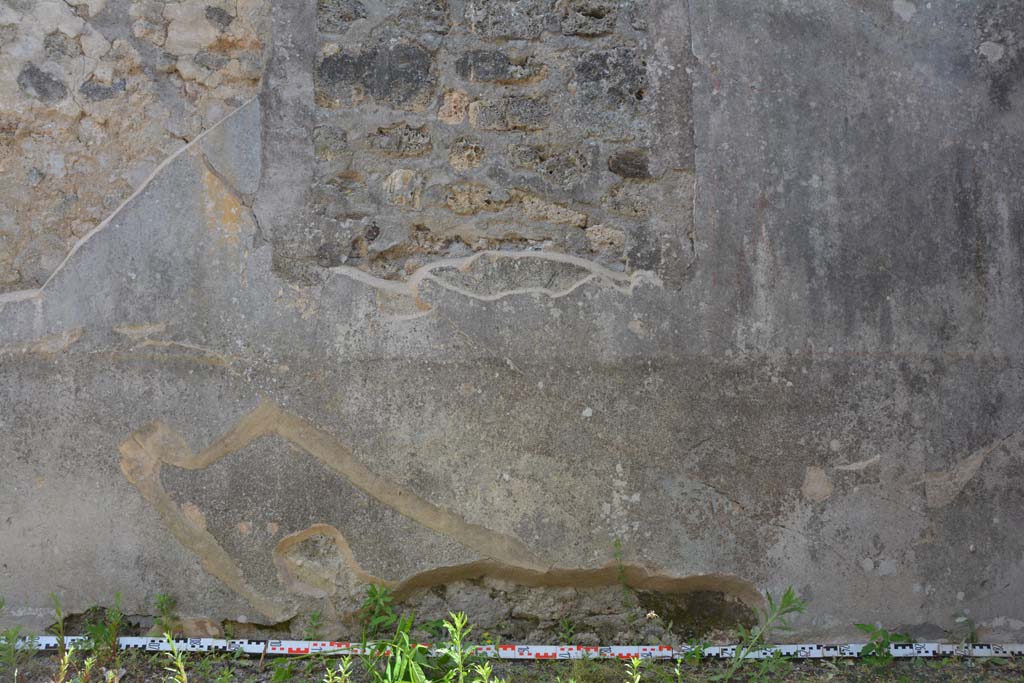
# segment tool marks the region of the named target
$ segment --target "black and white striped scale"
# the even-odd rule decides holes
[[[494,658],[518,660],[599,659],[680,659],[688,652],[689,647],[675,648],[666,645],[626,646],[558,646],[503,644],[477,647],[479,654]],[[245,654],[279,656],[316,654],[337,656],[358,655],[371,650],[374,645],[350,642],[283,640],[230,640],[207,638],[177,638],[172,640],[177,649],[188,652],[228,652],[240,650]],[[1024,644],[956,644],[934,643],[897,643],[890,646],[892,655],[897,658],[932,657],[1024,657]],[[814,644],[793,644],[776,646],[749,652],[746,658],[761,659],[773,656],[774,652],[798,659],[858,658],[865,644],[826,645]],[[119,641],[121,650],[170,651],[170,646],[165,639],[157,637],[121,637]],[[57,651],[57,638],[50,636],[41,636],[19,641],[20,648],[35,646],[40,651]],[[736,645],[704,647],[703,658],[730,659],[735,655]],[[85,646],[86,638],[68,636],[65,641]]]

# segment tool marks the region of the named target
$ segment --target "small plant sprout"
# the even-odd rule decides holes
[[[473,667],[473,676],[472,683],[492,683],[492,679],[493,671],[490,662],[485,660],[483,663],[475,664]]]
[[[626,675],[623,683],[641,683],[646,661],[638,658],[632,658],[626,662]]]
[[[392,606],[393,599],[390,589],[385,586],[379,586],[375,584],[370,584],[367,589],[367,595],[360,609],[360,613],[365,634],[363,638],[376,636],[382,629],[389,629],[399,620]]]
[[[177,605],[177,601],[175,597],[169,594],[160,593],[155,596],[154,603],[158,616],[155,621],[155,625],[159,628],[159,633],[170,633],[173,635],[178,631],[179,621],[176,613]]]
[[[165,653],[170,664],[171,665],[164,668],[172,675],[167,678],[172,683],[188,683],[188,679],[185,664],[185,653],[177,648],[172,636],[169,632],[165,632],[164,637],[169,646],[170,651]]]
[[[323,683],[350,683],[351,676],[352,656],[345,656],[338,662],[336,666],[332,668],[330,664],[327,665],[325,675],[323,679]]]
[[[868,643],[863,647],[860,653],[861,658],[868,664],[876,668],[883,668],[889,665],[894,659],[891,650],[891,645],[895,643],[903,643],[910,642],[910,637],[904,634],[890,632],[871,624],[857,623],[856,627],[867,635],[869,639]]]
[[[465,683],[471,661],[476,651],[475,647],[467,643],[468,637],[472,629],[468,624],[468,620],[464,612],[450,613],[449,619],[444,622],[444,626],[448,634],[448,640],[438,651],[450,661],[452,669],[452,679],[449,683]]]
[[[321,640],[322,638],[321,632],[322,626],[322,613],[319,611],[314,611],[309,615],[303,634],[303,639],[308,640]]]
[[[703,640],[692,640],[688,645],[682,659],[686,664],[692,667],[696,667],[700,665],[704,656],[705,649],[709,644]]]
[[[57,641],[57,654],[59,659],[63,659],[66,651],[66,640],[64,623],[65,619],[59,599],[55,593],[50,593],[50,598],[54,608],[55,623],[48,629],[55,637]]]
[[[806,603],[797,596],[791,587],[788,587],[780,600],[775,601],[770,593],[766,593],[768,607],[764,610],[759,610],[759,624],[748,630],[741,625],[736,628],[739,640],[724,672],[709,677],[713,681],[730,681],[748,661],[747,656],[751,653],[765,648],[774,631],[790,630],[789,616],[806,611]],[[759,676],[763,678],[778,678],[790,665],[787,657],[776,652],[770,657],[761,661]]]
[[[292,679],[295,674],[295,661],[285,658],[281,658],[274,661],[271,679],[272,683],[284,683]]]
[[[68,679],[75,649],[73,644],[61,653],[58,658],[58,669],[51,678],[51,683],[65,683]]]
[[[575,636],[576,627],[574,621],[568,616],[563,616],[559,623],[559,632],[558,634],[559,642],[564,645],[571,645]]]
[[[10,672],[14,683],[19,683],[22,677],[21,671],[36,649],[36,636],[26,636],[24,644],[18,645],[22,635],[20,626],[14,626],[0,633],[0,672],[6,671]],[[4,607],[4,600],[0,597],[0,612]]]
[[[116,592],[114,606],[103,611],[103,618],[99,621],[94,621],[86,625],[87,636],[92,650],[100,665],[113,665],[113,668],[119,668],[118,664],[120,653],[118,640],[124,615],[121,611],[121,594]]]

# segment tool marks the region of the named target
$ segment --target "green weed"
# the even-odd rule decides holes
[[[367,589],[367,595],[359,611],[364,631],[364,639],[371,638],[377,635],[384,629],[390,629],[399,619],[392,606],[393,599],[390,589],[384,586],[370,584]]]
[[[626,674],[624,679],[624,683],[641,683],[643,672],[646,667],[646,661],[638,658],[633,658],[626,662]]]
[[[563,616],[559,623],[559,634],[558,632],[559,643],[565,645],[571,645],[575,636],[576,627],[574,621],[568,616]]]
[[[114,606],[103,611],[103,618],[98,621],[92,621],[86,625],[86,632],[90,647],[99,664],[111,668],[119,668],[119,662],[120,652],[118,639],[123,621],[123,614],[121,610],[121,595],[118,591],[115,595]]]
[[[322,613],[319,611],[314,611],[309,615],[303,634],[303,640],[321,640],[322,638],[321,632],[322,624]]]
[[[870,624],[857,623],[856,627],[863,632],[868,635],[869,640],[860,653],[860,658],[867,664],[876,668],[883,668],[891,664],[894,658],[891,652],[891,644],[896,643],[902,643],[911,642],[908,635],[897,633],[893,633]]]
[[[449,619],[444,622],[444,626],[448,634],[448,641],[438,650],[441,655],[449,661],[451,668],[449,672],[452,676],[450,683],[465,683],[468,672],[476,657],[476,647],[467,643],[472,627],[468,625],[468,620],[464,612],[450,613]]]
[[[179,621],[176,614],[177,604],[176,598],[169,594],[159,593],[155,596],[154,605],[158,616],[155,620],[155,624],[158,628],[160,633],[169,633],[173,635],[176,633],[179,627]]]
[[[790,630],[788,616],[805,612],[806,603],[795,594],[792,587],[788,587],[777,603],[768,592],[766,595],[768,604],[767,610],[759,610],[759,624],[749,629],[741,625],[737,626],[738,642],[725,670],[708,678],[712,681],[730,681],[748,662],[747,656],[757,650],[764,649],[768,644],[768,640],[775,631]],[[787,658],[775,652],[771,657],[759,661],[757,671],[751,678],[755,680],[779,679],[791,666]]]
[[[322,683],[350,683],[351,677],[352,656],[344,656],[333,669],[329,663],[326,667],[326,671]]]
[[[171,665],[163,668],[171,674],[167,679],[173,683],[188,683],[188,678],[185,666],[185,653],[179,650],[176,645],[170,632],[165,632],[164,637],[170,648],[170,651],[164,654]]]
[[[24,647],[19,647],[19,641],[22,637],[21,626],[14,626],[0,633],[0,671],[6,671],[10,672],[15,683],[20,682],[22,669],[36,649],[36,641],[35,636],[26,636]],[[4,609],[5,601],[0,597],[0,612]]]

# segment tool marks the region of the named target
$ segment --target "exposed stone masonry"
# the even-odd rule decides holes
[[[163,159],[254,95],[263,73],[269,0],[75,0],[2,0],[0,8],[0,292],[41,286],[74,243],[115,210],[149,175]]]
[[[321,0],[317,3],[318,53],[315,70],[316,103],[314,207],[306,253],[321,266],[353,265],[385,278],[403,278],[429,261],[498,249],[553,251],[587,258],[614,270],[654,269],[658,247],[648,208],[666,189],[692,186],[691,169],[652,163],[649,156],[654,124],[653,102],[645,97],[650,37],[634,0],[523,0],[459,3],[460,12],[443,0],[423,3]],[[690,208],[684,205],[680,220],[688,221]],[[678,244],[678,225],[671,238]]]

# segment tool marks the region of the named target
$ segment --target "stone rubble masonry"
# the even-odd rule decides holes
[[[280,274],[306,283],[318,278],[308,265],[332,253],[331,263],[359,268],[377,276],[402,279],[425,263],[473,251],[524,248],[570,254],[625,272],[637,269],[630,256],[643,253],[647,270],[652,252],[673,254],[667,261],[691,258],[676,236],[688,232],[693,213],[688,208],[671,218],[677,224],[659,229],[649,219],[645,203],[672,190],[684,168],[652,162],[648,150],[658,113],[655,101],[643,102],[648,57],[653,58],[655,45],[633,1],[584,0],[558,3],[534,0],[466,1],[457,4],[436,0],[425,16],[416,17],[417,5],[405,0],[390,3],[318,0],[315,21],[302,29],[319,35],[314,78],[316,122],[313,132],[317,165],[308,193],[311,203],[266,221]],[[689,91],[688,72],[681,69],[662,79],[667,90]],[[604,233],[583,234],[589,224],[602,224]],[[622,178],[645,186],[622,188]],[[373,225],[377,236],[367,239],[367,225]]]
[[[262,75],[268,32],[269,0],[92,0],[85,2],[8,0],[0,6],[0,162],[0,292],[36,287],[44,282],[71,247],[139,187],[160,161],[256,94]]]

